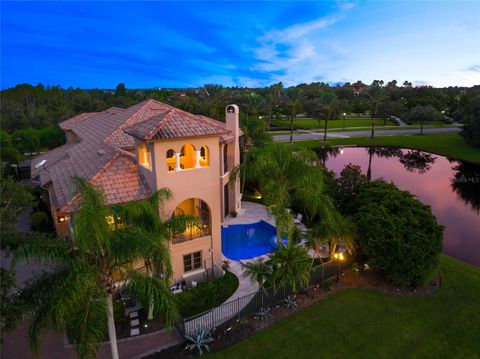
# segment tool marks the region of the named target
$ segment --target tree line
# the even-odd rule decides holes
[[[454,120],[465,123],[464,137],[468,142],[480,147],[480,85],[469,88],[460,87],[434,88],[429,86],[415,87],[406,80],[401,86],[394,80],[386,83],[380,80],[376,80],[368,85],[359,81],[338,86],[332,86],[326,83],[301,84],[286,88],[281,82],[264,88],[225,87],[220,85],[208,84],[200,88],[182,89],[127,89],[122,82],[114,89],[93,89],[89,90],[52,86],[21,84],[0,92],[1,100],[0,108],[1,120],[2,151],[10,156],[6,159],[2,154],[2,160],[15,161],[19,155],[6,147],[10,145],[19,150],[20,154],[55,147],[64,142],[63,134],[57,126],[59,122],[84,112],[98,112],[113,106],[124,108],[149,98],[158,100],[187,111],[224,121],[224,108],[227,103],[237,103],[241,109],[241,116],[246,117],[252,116],[261,118],[268,129],[278,127],[276,120],[288,118],[290,126],[286,129],[293,131],[295,121],[299,114],[312,118],[323,119],[325,127],[325,140],[328,121],[341,117],[343,113],[372,118],[386,118],[393,116],[401,118],[410,123],[423,123],[433,121],[449,121]],[[372,137],[374,133],[374,121],[372,121]]]

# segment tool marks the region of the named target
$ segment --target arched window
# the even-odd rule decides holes
[[[180,167],[183,169],[194,168],[196,163],[195,154],[195,147],[190,144],[186,144],[181,148]]]
[[[203,167],[208,167],[209,165],[209,150],[208,146],[204,145],[203,145],[200,150],[200,166]]]
[[[176,165],[175,151],[173,149],[169,149],[168,151],[167,149],[166,155],[167,171],[175,171]]]
[[[187,225],[174,234],[173,241],[174,244],[206,236],[211,235],[211,212],[207,203],[197,198],[190,198],[179,203],[171,216],[192,216],[197,217],[197,221]]]
[[[138,158],[139,164],[146,168],[151,170],[152,168],[151,150],[144,144],[146,143],[143,143],[138,146]]]

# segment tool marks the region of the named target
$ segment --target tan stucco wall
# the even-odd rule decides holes
[[[202,264],[207,261],[207,268],[211,268],[211,259],[210,248],[213,248],[213,258],[216,265],[221,265],[221,205],[222,197],[219,189],[220,179],[219,175],[220,169],[220,164],[218,160],[220,147],[218,137],[204,137],[200,138],[183,139],[168,141],[153,142],[154,150],[152,156],[154,160],[153,168],[155,169],[155,189],[157,190],[163,187],[169,188],[173,194],[172,200],[167,203],[164,209],[164,217],[169,218],[172,214],[174,209],[186,199],[195,198],[201,199],[210,207],[212,235],[195,239],[181,243],[171,245],[171,259],[173,270],[173,279],[178,282],[184,274],[183,261],[183,255],[190,254],[198,251],[202,251]],[[205,144],[208,148],[208,152],[211,166],[198,168],[190,168],[179,171],[168,171],[166,163],[166,153],[170,148],[179,153],[184,144],[192,144],[197,151]],[[194,162],[190,165],[195,166]]]

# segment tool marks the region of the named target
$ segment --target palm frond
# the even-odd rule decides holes
[[[80,192],[81,200],[81,207],[75,213],[73,217],[73,225],[75,236],[75,245],[84,251],[88,250],[90,251],[94,250],[100,253],[107,251],[110,246],[111,229],[107,222],[107,218],[112,215],[112,211],[106,206],[101,192],[86,180],[76,176],[73,180]]]
[[[46,236],[44,236],[31,239],[33,240],[20,246],[14,253],[12,260],[12,265],[16,266],[19,262],[24,261],[28,262],[34,260],[43,263],[47,263],[64,264],[72,260],[74,253],[73,244],[69,239],[61,238],[54,238]]]
[[[148,276],[149,275],[133,270],[129,270],[126,275],[126,281],[127,285],[131,290],[141,301],[144,306],[149,309],[152,304],[154,316],[161,318],[164,323],[167,327],[173,326],[178,316],[178,308],[177,301],[166,282],[160,278]]]

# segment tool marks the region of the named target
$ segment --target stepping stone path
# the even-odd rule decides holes
[[[130,336],[135,336],[140,334],[140,330],[138,327],[140,323],[138,317],[138,312],[136,311],[134,311],[129,313],[129,317],[132,319],[130,323],[131,323],[131,327]],[[138,318],[136,319],[133,318]],[[138,328],[135,328],[136,327]]]

